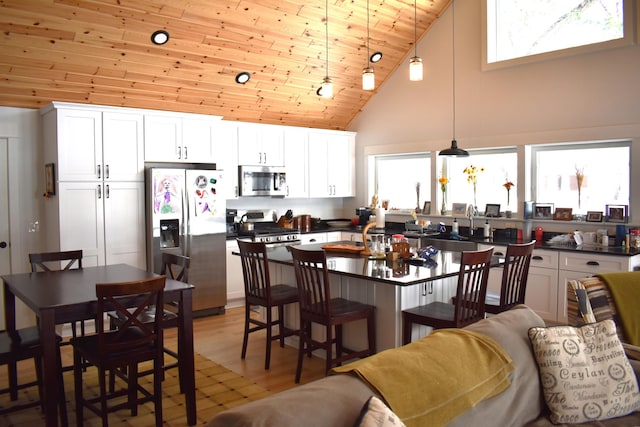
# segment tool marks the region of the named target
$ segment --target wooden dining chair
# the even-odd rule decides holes
[[[95,286],[97,299],[96,334],[80,336],[71,339],[74,357],[74,381],[76,408],[76,422],[78,427],[83,426],[83,411],[85,407],[101,417],[103,427],[108,426],[108,413],[125,408],[130,410],[132,416],[136,416],[138,405],[148,401],[154,401],[155,427],[159,427],[163,424],[162,405],[162,325],[163,298],[166,276],[158,276],[143,280],[112,283],[99,283]],[[83,370],[81,364],[83,358],[99,371],[99,397],[85,397],[83,391]],[[153,390],[151,391],[139,384],[138,365],[146,361],[153,361]],[[112,310],[125,320],[116,331],[104,329],[105,315]],[[106,392],[107,372],[114,372],[120,378],[126,382],[125,386],[113,392]],[[147,323],[140,321],[139,316],[150,307],[155,307],[153,322]],[[126,395],[126,401],[109,405],[109,400]],[[135,310],[128,309],[132,304]]]
[[[177,281],[188,283],[189,278],[190,258],[186,256],[168,253],[162,253],[161,261],[162,261],[160,274]],[[175,302],[167,302],[163,308],[162,329],[178,328],[178,316],[176,312],[177,308]],[[180,355],[175,351],[163,345],[163,352],[176,360],[170,363],[163,362],[163,371],[174,368],[179,367],[178,359]],[[110,330],[115,330],[121,325],[124,319],[115,312],[109,312]],[[152,307],[139,315],[139,320],[148,323],[154,321],[155,309]],[[140,376],[151,374],[153,370],[147,370],[139,373]],[[178,342],[178,348],[181,348],[181,342]],[[164,341],[163,334],[159,338]],[[181,339],[180,334],[177,339]],[[181,390],[183,389],[181,381]]]
[[[42,405],[42,349],[40,343],[39,327],[35,326],[9,331],[0,331],[0,365],[7,365],[7,375],[9,383],[8,387],[0,389],[0,394],[9,394],[10,400],[15,401],[19,400],[18,392],[29,387],[38,387],[40,399],[8,406],[0,407],[0,415],[4,415],[9,413]],[[19,382],[17,367],[19,361],[33,359],[36,381]],[[62,398],[59,403],[60,421],[63,426],[68,425],[66,405],[66,401]],[[62,369],[59,369],[59,392],[64,397],[64,385]],[[60,353],[58,351],[58,367],[61,367]]]
[[[271,284],[267,251],[265,243],[261,242],[246,241],[238,240],[238,245],[240,253],[244,281],[245,297],[245,313],[243,342],[241,354],[241,358],[245,360],[248,343],[249,334],[261,330],[266,330],[266,341],[265,370],[270,368],[271,342],[279,339],[280,347],[284,347],[284,339],[288,336],[296,335],[299,331],[286,328],[284,310],[285,305],[294,303],[298,301],[298,291],[296,287],[283,284]],[[266,319],[262,320],[252,317],[251,312],[254,306],[264,307]],[[278,312],[278,318],[274,321],[272,311],[275,307]],[[277,326],[279,332],[274,335],[272,329]]]
[[[301,375],[303,359],[306,352],[309,356],[316,349],[323,349],[326,353],[326,374],[333,366],[338,366],[348,360],[370,356],[376,352],[375,306],[340,298],[331,298],[330,283],[325,251],[303,250],[290,245],[289,249],[292,254],[299,296],[300,318],[300,340],[295,382],[299,383]],[[343,346],[343,324],[359,320],[366,320],[367,326],[368,348],[356,351]],[[312,323],[323,325],[326,333],[324,341],[319,341],[313,338],[312,333]],[[333,350],[334,343],[336,352],[334,357]],[[335,339],[333,332],[335,327]]]
[[[485,300],[485,308],[487,313],[497,314],[510,309],[517,305],[525,303],[525,298],[530,262],[536,240],[522,244],[508,244],[502,273],[501,288],[499,293],[488,291]]]
[[[438,301],[408,309],[402,311],[403,335],[403,344],[411,343],[412,328],[414,324],[429,326],[435,329],[446,328],[461,328],[484,318],[485,314],[485,300],[493,247],[484,250],[478,251],[463,251],[461,255],[460,270],[458,276],[455,304]]]

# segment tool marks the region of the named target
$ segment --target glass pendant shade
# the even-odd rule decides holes
[[[325,77],[322,83],[321,90],[320,92],[322,97],[326,98],[330,98],[333,97],[333,86],[332,81],[329,77]]]
[[[422,59],[419,57],[415,56],[410,59],[409,73],[410,75],[410,81],[423,81],[423,66]]]
[[[362,76],[362,86],[363,90],[374,90],[375,86],[375,82],[374,71],[372,67],[367,67],[363,69]]]

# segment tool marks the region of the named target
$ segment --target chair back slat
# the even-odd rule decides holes
[[[96,283],[97,308],[96,319],[98,338],[98,353],[104,355],[130,351],[148,346],[150,349],[155,346],[157,351],[163,351],[157,344],[162,332],[161,328],[163,297],[166,276],[159,276],[143,280],[112,283]],[[105,314],[112,312],[123,321],[116,331],[105,330],[104,324]],[[150,307],[154,307],[155,311],[152,322],[144,322],[139,319],[139,315]],[[131,305],[131,298],[135,301],[133,310],[127,307]]]
[[[160,274],[175,280],[187,283],[189,279],[190,258],[186,256],[173,254],[164,252],[166,253],[162,253],[162,262]]]
[[[289,249],[292,254],[299,296],[300,311],[319,318],[328,318],[332,317],[330,300],[331,300],[329,275],[326,263],[326,255],[324,251],[303,250],[299,249],[294,246],[290,246]]]
[[[485,300],[489,273],[493,251],[493,247],[480,251],[463,251],[461,258],[460,272],[458,276],[457,293],[455,308],[455,317],[456,327],[460,328],[484,318],[485,314]]]
[[[520,304],[524,304],[530,262],[535,243],[535,240],[528,243],[522,244],[508,244],[502,279],[500,295],[500,306],[508,308]]]
[[[271,304],[271,294],[270,277],[268,265],[268,258],[266,246],[263,242],[258,242],[238,240],[238,246],[240,251],[245,291],[247,297],[255,297],[261,299],[266,300],[267,304]]]
[[[83,250],[73,250],[71,251],[32,253],[29,254],[29,260],[32,272],[45,271],[70,270],[74,267],[80,269],[82,268]],[[63,264],[64,260],[68,263]]]

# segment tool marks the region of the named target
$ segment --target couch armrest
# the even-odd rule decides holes
[[[626,343],[622,343],[623,346],[626,354],[629,359],[640,361],[640,346],[636,346]]]

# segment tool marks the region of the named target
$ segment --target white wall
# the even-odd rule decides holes
[[[640,47],[636,45],[489,71],[481,71],[481,0],[456,0],[455,5],[455,44],[456,138],[461,148],[493,147],[558,142],[632,138],[632,197],[631,210],[635,215],[635,223],[640,222],[640,195],[637,184],[640,180]],[[350,125],[348,130],[358,132],[356,145],[357,171],[357,197],[346,210],[367,202],[365,153],[441,150],[448,147],[453,136],[452,65],[452,15],[450,7],[418,43],[418,54],[426,64],[423,82],[411,82],[408,78],[408,58],[382,87]],[[524,189],[519,186],[518,200],[525,200]]]

